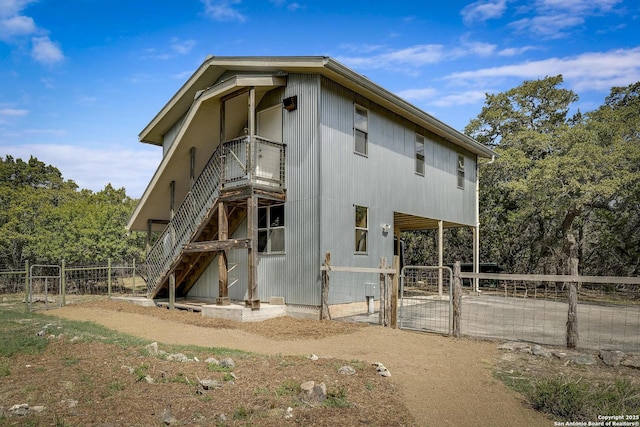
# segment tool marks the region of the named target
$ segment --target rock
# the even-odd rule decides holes
[[[640,369],[640,355],[635,355],[628,357],[621,361],[621,365],[628,367],[639,369]]]
[[[326,386],[324,383],[317,384],[313,381],[308,381],[301,384],[301,394],[300,398],[305,402],[310,404],[323,402],[326,398],[327,395]]]
[[[289,407],[288,407],[285,412],[284,418],[286,419],[284,420],[288,420],[292,418],[293,418],[293,408]]]
[[[38,406],[29,407],[29,410],[35,413],[40,413],[44,411],[46,409],[45,406],[38,405]]]
[[[134,368],[133,368],[129,366],[124,365],[120,367],[122,368],[120,369],[124,369],[126,370],[131,374],[133,374],[135,372]]]
[[[313,361],[317,361],[319,359],[317,355],[313,354],[312,354],[307,358]]]
[[[171,354],[167,356],[167,360],[171,361],[180,362],[189,362],[190,360],[187,356],[181,353],[177,353],[175,354]]]
[[[219,365],[219,361],[216,359],[212,357],[205,359],[205,363],[210,364]]]
[[[499,345],[498,348],[500,350],[513,351],[517,351],[529,353],[531,352],[531,347],[529,344],[522,342],[509,342]]]
[[[618,351],[600,350],[599,355],[604,364],[611,367],[616,367],[620,364],[625,355],[622,351]]]
[[[377,372],[382,376],[386,377],[390,377],[391,375],[389,371],[382,363],[379,362],[372,364],[377,367],[376,368]]]
[[[199,385],[205,390],[210,390],[222,387],[224,385],[223,384],[216,380],[206,379],[202,379],[204,380],[199,380]]]
[[[578,354],[571,359],[573,362],[579,365],[593,365],[597,363],[597,361],[593,355],[587,354]]]
[[[356,372],[356,370],[352,367],[348,365],[347,365],[340,367],[338,370],[339,373],[345,375],[354,375]]]
[[[154,384],[155,381],[154,380],[151,376],[147,375],[144,378],[145,381],[149,384]]]
[[[29,411],[29,405],[27,404],[17,404],[12,406],[9,410],[11,412],[15,415],[22,416],[26,415]]]
[[[170,407],[168,407],[163,411],[162,420],[163,424],[166,425],[170,425],[175,424],[179,421],[172,415]]]
[[[157,342],[153,342],[145,346],[145,349],[152,355],[158,355],[158,344]]]
[[[217,420],[219,423],[224,424],[227,420],[226,414],[222,413],[218,415]]]
[[[80,403],[76,400],[70,399],[65,399],[60,402],[63,404],[64,404],[69,408],[73,408],[77,407],[78,403]]]
[[[219,365],[225,368],[230,369],[234,369],[235,367],[235,362],[230,358],[225,358],[220,361]]]
[[[552,354],[549,350],[539,345],[534,345],[531,349],[531,353],[536,356],[540,356],[548,358],[551,358]]]
[[[551,352],[553,356],[559,359],[565,359],[570,356],[568,354],[568,353],[562,351],[556,350],[555,350]]]

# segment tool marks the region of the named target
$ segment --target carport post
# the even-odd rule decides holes
[[[443,221],[439,219],[438,224],[438,267],[440,267],[438,271],[438,293],[439,297],[443,297],[443,273],[442,269],[443,265]]]

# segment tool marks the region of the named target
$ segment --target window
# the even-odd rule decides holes
[[[457,159],[457,187],[461,189],[464,189],[465,183],[465,169],[464,171],[465,163],[465,159],[463,155],[462,154],[458,154]]]
[[[368,220],[368,208],[355,205],[355,253],[366,253],[367,251]]]
[[[425,157],[424,153],[425,145],[424,136],[416,133],[415,146],[415,172],[420,175],[425,175]]]
[[[284,204],[262,207],[258,208],[258,252],[265,253],[282,253],[285,249],[285,235]]]
[[[368,111],[365,109],[356,105],[355,107],[354,122],[355,145],[354,152],[366,156],[367,156],[368,152]]]

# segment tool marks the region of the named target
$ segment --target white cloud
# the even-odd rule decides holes
[[[16,158],[28,159],[32,155],[44,163],[53,165],[61,171],[65,179],[75,181],[80,187],[100,192],[109,182],[116,188],[124,187],[128,195],[135,198],[140,198],[161,159],[162,150],[157,147],[137,147],[136,151],[128,147],[117,145],[100,147],[46,144],[26,144],[24,145],[3,146],[1,155],[10,155]]]
[[[201,0],[205,7],[205,15],[206,15],[218,21],[233,21],[244,22],[247,18],[233,7],[233,6],[242,2],[239,0]]]
[[[0,117],[22,117],[27,115],[29,111],[24,109],[20,109],[4,108],[5,109],[0,109]]]
[[[633,49],[619,49],[606,52],[590,52],[571,57],[559,58],[551,58],[477,70],[455,73],[445,77],[460,84],[478,84],[498,78],[537,79],[555,75],[562,74],[566,82],[577,91],[602,90],[608,90],[614,86],[625,86],[640,80],[640,46]]]
[[[0,19],[0,40],[11,40],[12,38],[31,34],[36,31],[36,25],[32,18],[20,15],[16,15],[5,19]]]
[[[43,36],[41,37],[34,37],[32,40],[32,58],[38,62],[46,64],[51,64],[59,62],[64,59],[64,55],[58,45],[51,41],[48,36]]]
[[[532,46],[521,46],[523,47],[511,48],[505,48],[498,52],[499,57],[500,56],[516,56],[524,53],[530,50],[534,50],[539,48]]]
[[[464,105],[472,105],[484,102],[487,93],[492,91],[488,90],[471,90],[473,91],[468,91],[452,93],[444,96],[441,96],[433,100],[432,105],[439,107],[448,107]]]
[[[465,6],[461,12],[463,19],[466,23],[471,23],[479,21],[485,21],[489,19],[500,18],[506,10],[506,6],[507,0],[480,0]]]
[[[570,34],[567,30],[583,24],[588,17],[613,11],[622,0],[538,0],[533,4],[535,16],[525,18],[512,22],[510,25],[518,31],[529,32],[533,35],[549,39],[554,39],[566,37]]]
[[[172,51],[179,55],[185,55],[189,54],[196,45],[196,41],[191,39],[189,40],[181,40],[175,36],[171,41],[171,45],[170,46]]]
[[[419,89],[409,89],[398,92],[397,95],[402,98],[409,101],[422,101],[434,98],[438,94],[438,90],[434,88],[421,88]]]

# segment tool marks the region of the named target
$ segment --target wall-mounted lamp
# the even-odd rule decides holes
[[[382,224],[382,230],[384,234],[388,233],[391,229],[391,225],[389,224]]]
[[[296,110],[297,108],[297,95],[295,96],[289,97],[284,99],[283,102],[283,108],[290,112]]]

